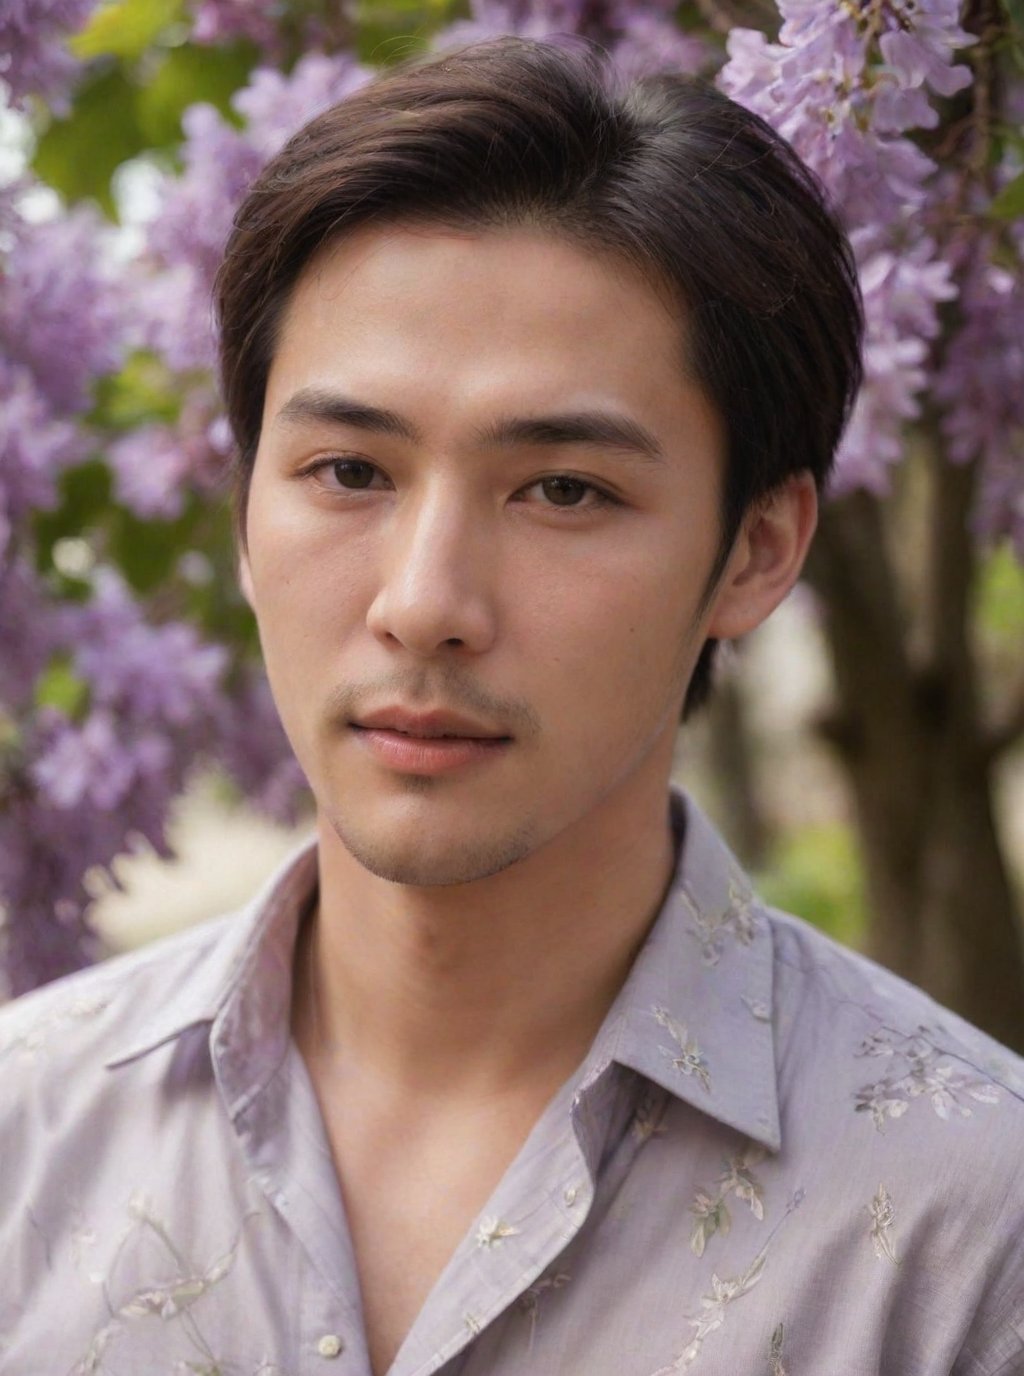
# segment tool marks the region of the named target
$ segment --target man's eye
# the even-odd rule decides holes
[[[341,486],[351,489],[364,489],[369,488],[378,472],[375,466],[364,460],[352,459],[330,460],[325,467],[329,467],[335,479]]]
[[[555,476],[541,480],[540,485],[546,498],[555,505],[566,506],[578,505],[585,497],[588,489],[586,484],[579,480],[564,476]]]
[[[608,504],[615,500],[601,489],[586,481],[569,475],[560,474],[547,477],[539,480],[525,491],[537,489],[543,494],[544,504],[566,508],[592,508]]]
[[[366,490],[388,485],[385,476],[378,467],[369,461],[354,457],[323,459],[307,467],[300,476],[313,480],[327,491],[336,493],[341,489],[352,491]]]

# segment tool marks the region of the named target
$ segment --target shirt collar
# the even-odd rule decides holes
[[[773,945],[770,925],[739,865],[701,809],[681,790],[673,788],[669,804],[677,845],[676,868],[662,908],[588,1056],[579,1083],[592,1085],[611,1061],[629,1067],[701,1111],[774,1150],[781,1144],[772,1020]],[[248,905],[224,922],[220,936],[208,943],[188,973],[147,1016],[144,1027],[107,1065],[112,1068],[132,1061],[199,1024],[217,1024],[216,1041],[237,1092],[228,1098],[237,1103],[244,1092],[243,1067],[259,1049],[263,1063],[277,1064],[287,1043],[292,951],[300,919],[317,886],[317,842],[314,834],[289,855]]]
[[[228,1013],[241,998],[247,1004],[249,992],[255,992],[263,1004],[267,1022],[286,1029],[291,992],[290,961],[299,921],[315,891],[318,879],[317,839],[314,833],[288,855],[245,907],[213,923],[205,940],[203,928],[197,929],[197,959],[189,966],[187,977],[175,982],[148,1012],[125,1046],[106,1062],[107,1068],[115,1068],[135,1060],[199,1024],[209,1024]],[[275,1004],[284,1005],[270,1009],[267,994],[276,993]],[[159,946],[152,948],[153,959],[160,958]]]
[[[592,1083],[610,1061],[629,1067],[702,1112],[776,1151],[781,1145],[774,1039],[772,1026],[773,944],[770,921],[755,897],[747,877],[706,816],[688,795],[673,787],[670,804],[677,845],[677,866],[662,908],[594,1044],[583,1083]]]

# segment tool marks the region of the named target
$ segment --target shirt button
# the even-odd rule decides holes
[[[578,1192],[576,1186],[565,1189],[564,1198],[566,1205],[571,1206],[576,1202]]]
[[[340,1355],[344,1346],[341,1338],[335,1334],[326,1334],[321,1337],[316,1345],[319,1356],[326,1358],[334,1358]]]

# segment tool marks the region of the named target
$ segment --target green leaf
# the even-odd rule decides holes
[[[40,138],[33,164],[36,174],[72,202],[92,196],[112,219],[116,216],[111,191],[111,177],[116,168],[146,147],[147,139],[139,125],[136,107],[137,91],[119,68],[113,67],[79,89],[70,116],[53,122]]]
[[[996,218],[1009,220],[1024,215],[1024,171],[1015,177],[994,199],[989,208],[990,214]]]
[[[46,706],[56,708],[73,720],[80,720],[85,713],[89,699],[89,685],[75,673],[68,654],[59,654],[53,658],[36,682],[34,696],[37,709]]]
[[[1003,0],[1006,21],[1004,42],[1011,59],[1018,71],[1024,71],[1024,0]]]
[[[838,823],[805,825],[781,839],[764,871],[756,876],[756,889],[769,904],[805,917],[846,945],[857,947],[863,944],[867,927],[867,905],[862,864],[855,837],[850,828]]]
[[[432,36],[456,18],[468,16],[468,7],[460,0],[357,0],[354,11],[357,37],[357,55],[361,61],[374,66],[388,65],[427,50]]]
[[[250,44],[207,46],[184,44],[170,50],[138,93],[138,120],[147,140],[153,146],[164,147],[176,144],[182,137],[181,116],[189,105],[199,102],[210,103],[235,125],[242,122],[230,107],[230,97],[245,83],[258,58],[257,50]]]
[[[57,508],[51,511],[38,510],[33,516],[33,537],[36,547],[36,563],[40,573],[48,573],[52,568],[52,549],[57,540],[68,537],[78,537],[97,524],[111,502],[112,481],[109,468],[97,458],[73,469],[67,470],[61,475]]]
[[[981,632],[992,642],[1004,645],[1011,655],[1018,656],[1020,646],[1024,640],[1024,568],[1018,560],[1008,541],[996,547],[984,560],[981,566],[975,594],[975,611]]]
[[[101,428],[124,430],[151,423],[173,423],[181,411],[181,390],[176,388],[166,368],[152,353],[138,351],[130,355],[120,372],[100,379],[97,384],[95,404],[88,417],[88,422]]]
[[[134,590],[144,596],[153,593],[170,579],[183,552],[196,546],[195,529],[203,513],[203,502],[196,494],[190,493],[181,516],[170,520],[144,520],[126,509],[114,506],[109,512],[107,551]]]
[[[85,29],[68,41],[71,52],[82,61],[109,54],[126,58],[136,58],[162,34],[183,17],[183,0],[114,0],[98,7]]]

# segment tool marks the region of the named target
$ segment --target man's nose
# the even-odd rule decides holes
[[[398,644],[417,656],[434,656],[445,646],[479,654],[491,647],[496,633],[496,610],[493,598],[495,564],[493,543],[478,512],[475,519],[468,499],[457,498],[436,489],[419,499],[408,498],[389,524],[380,554],[381,583],[367,614],[367,626],[379,639]]]

